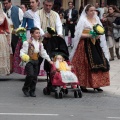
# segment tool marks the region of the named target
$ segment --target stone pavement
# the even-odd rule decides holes
[[[120,95],[120,60],[117,59],[117,57],[114,61],[110,61],[110,79],[111,85],[107,87],[104,87],[104,90],[107,91],[108,91],[114,95]]]
[[[103,88],[104,92],[100,93],[96,92],[92,89],[88,90],[91,92],[87,93],[83,93],[83,97],[78,99],[74,98],[73,90],[69,92],[69,94],[64,96],[63,99],[57,99],[57,101],[54,97],[54,94],[52,93],[48,96],[43,94],[43,89],[46,85],[46,82],[43,82],[46,77],[39,77],[39,81],[36,88],[36,93],[37,97],[35,98],[30,97],[28,98],[24,97],[24,96],[21,89],[24,83],[19,79],[24,79],[25,76],[16,74],[14,73],[8,76],[2,77],[0,77],[0,116],[0,120],[34,120],[32,119],[39,120],[62,120],[60,119],[67,120],[113,120],[120,119],[120,81],[119,83],[120,75],[120,60],[116,59],[115,61],[110,62],[111,67],[110,74],[111,81],[111,85]],[[9,80],[1,80],[2,79],[11,79]],[[56,113],[58,116],[55,117]]]

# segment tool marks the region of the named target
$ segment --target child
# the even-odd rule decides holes
[[[20,51],[20,56],[23,61],[25,61],[25,58],[24,56],[28,56],[26,58],[30,58],[26,65],[25,66],[25,70],[27,75],[26,76],[25,82],[23,87],[22,90],[26,97],[27,96],[36,97],[35,90],[37,81],[38,67],[38,57],[39,55],[45,59],[51,64],[53,63],[50,59],[50,58],[46,52],[46,51],[43,46],[43,44],[39,41],[40,37],[40,32],[39,28],[35,27],[30,30],[30,31],[32,39],[33,40],[24,41],[23,44],[22,49]]]
[[[71,67],[69,66],[68,65],[66,61],[64,61],[64,57],[63,59],[62,55],[56,55],[54,59],[54,63],[56,68],[57,68],[58,72],[59,70],[61,74],[62,82],[67,84],[68,83],[78,83],[78,80],[75,74],[71,72]],[[66,87],[66,85],[62,87],[65,89]],[[73,88],[77,87],[73,85],[72,85]]]

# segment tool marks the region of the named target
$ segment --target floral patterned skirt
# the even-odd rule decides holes
[[[96,72],[90,70],[90,66],[88,61],[87,56],[85,51],[84,40],[80,40],[79,44],[78,45],[72,61],[72,63],[74,67],[76,70],[76,74],[80,83],[80,87],[81,86],[92,88],[96,88],[105,86],[109,86],[110,84],[109,76],[109,72],[98,71]]]
[[[5,75],[10,74],[10,49],[8,48],[10,48],[8,44],[7,38],[6,38],[5,34],[0,34],[0,75]]]

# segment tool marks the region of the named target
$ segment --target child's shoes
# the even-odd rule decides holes
[[[72,85],[72,88],[75,89],[77,88],[77,85]]]

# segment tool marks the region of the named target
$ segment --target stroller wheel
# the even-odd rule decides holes
[[[59,97],[59,95],[57,91],[55,91],[55,98],[58,99]]]
[[[81,90],[78,90],[78,94],[79,98],[82,98],[82,94]]]
[[[46,95],[50,95],[50,91],[47,87],[43,89],[43,94]]]
[[[68,89],[65,89],[65,94],[68,94]]]
[[[63,96],[63,92],[61,92],[63,91],[59,92],[59,98],[61,98],[62,100]]]
[[[76,89],[74,92],[74,97],[77,98],[78,96]]]

